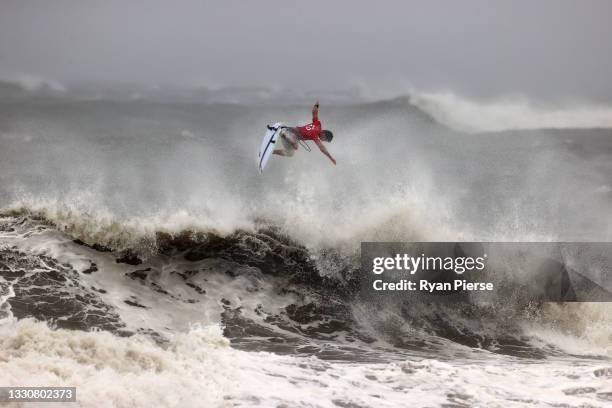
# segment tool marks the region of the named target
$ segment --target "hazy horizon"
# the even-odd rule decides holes
[[[612,68],[612,51],[606,41],[612,34],[608,19],[612,12],[612,2],[592,0],[583,2],[549,0],[532,3],[525,1],[501,1],[493,3],[480,0],[457,2],[387,1],[365,6],[339,2],[314,1],[293,3],[271,0],[256,3],[192,1],[81,2],[62,0],[52,2],[3,0],[0,4],[0,78],[42,78],[61,87],[98,86],[112,84],[134,84],[140,87],[260,87],[268,89],[287,89],[301,92],[364,89],[383,93],[398,89],[449,90],[474,98],[488,98],[504,95],[522,95],[535,100],[562,100],[573,99],[612,103],[612,84],[607,77]]]

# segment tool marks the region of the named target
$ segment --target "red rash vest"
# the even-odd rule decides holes
[[[315,141],[319,139],[322,127],[320,122],[318,118],[318,114],[314,111],[313,113],[312,123],[303,126],[297,127],[297,129],[304,140],[311,140]]]

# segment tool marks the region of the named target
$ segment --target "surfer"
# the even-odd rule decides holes
[[[299,140],[311,140],[318,146],[319,150],[331,160],[334,165],[336,165],[336,161],[325,147],[322,142],[331,142],[333,138],[333,133],[328,130],[322,130],[322,126],[318,116],[319,104],[318,100],[313,107],[312,112],[312,123],[303,126],[293,127],[286,127],[281,130],[280,135],[282,141],[283,149],[277,149],[273,151],[273,154],[279,155],[287,157],[292,157],[297,149]]]

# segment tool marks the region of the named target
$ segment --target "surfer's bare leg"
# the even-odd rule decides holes
[[[273,155],[274,154],[286,157],[292,157],[297,149],[298,147],[298,143],[286,134],[284,129],[280,134],[281,139],[282,143],[283,149],[277,149],[273,151]]]
[[[298,148],[298,144],[296,140],[295,141],[293,137],[289,137],[285,131],[286,130],[283,130],[280,135],[281,137],[282,138],[292,146],[294,150],[297,150]]]

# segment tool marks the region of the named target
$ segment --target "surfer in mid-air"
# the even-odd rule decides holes
[[[297,149],[299,140],[310,140],[314,142],[323,154],[327,156],[335,166],[336,161],[325,147],[322,142],[331,142],[333,138],[333,133],[328,130],[322,130],[322,126],[318,116],[319,104],[318,100],[313,107],[312,112],[312,123],[303,126],[295,127],[286,127],[281,130],[280,137],[282,141],[283,149],[277,149],[273,151],[273,154],[279,155],[287,157],[292,157]]]

